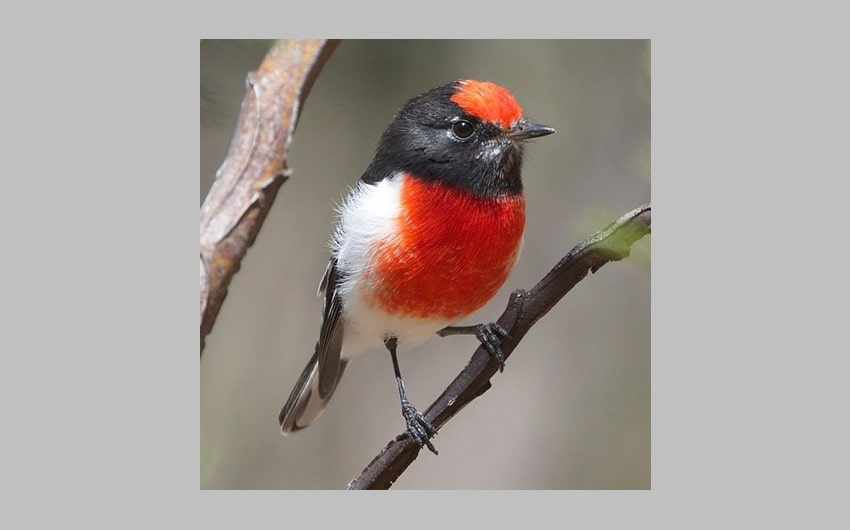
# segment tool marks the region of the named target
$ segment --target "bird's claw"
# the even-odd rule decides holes
[[[502,326],[495,322],[477,325],[475,334],[478,339],[484,346],[490,354],[493,359],[499,364],[500,372],[504,372],[505,361],[505,357],[501,347],[502,340],[509,334]]]
[[[425,446],[436,455],[438,453],[429,438],[438,432],[433,427],[426,419],[413,405],[408,402],[402,402],[402,413],[406,421],[407,430],[411,437],[420,447]]]

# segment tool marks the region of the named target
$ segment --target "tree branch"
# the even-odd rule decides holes
[[[620,260],[628,256],[632,245],[651,231],[651,205],[644,205],[626,214],[615,222],[578,245],[562,258],[554,268],[529,291],[517,290],[511,294],[507,307],[497,322],[509,332],[501,345],[506,359],[532,326],[541,318],[569,291],[590,272],[595,272],[607,262]],[[490,380],[499,367],[482,345],[478,347],[468,364],[425,413],[426,419],[438,430],[465,406],[490,388]],[[349,483],[348,489],[388,489],[416,458],[420,449],[405,432],[398,436],[385,447],[362,472],[360,476]]]
[[[288,176],[287,153],[302,105],[320,71],[339,42],[315,39],[276,41],[256,71],[249,74],[246,81],[247,93],[242,102],[240,113],[228,153],[201,208],[200,219],[200,351],[202,355],[206,336],[211,330],[224,299],[230,282],[240,267],[241,261],[256,237],[280,187]]]

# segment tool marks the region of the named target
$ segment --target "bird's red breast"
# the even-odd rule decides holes
[[[468,191],[448,186],[437,181],[426,181],[411,175],[403,175],[400,196],[401,205],[395,237],[378,243],[375,250],[375,260],[369,283],[374,286],[367,297],[385,312],[413,317],[452,320],[464,317],[486,304],[506,280],[518,256],[525,222],[525,202],[522,193],[503,197],[481,198]]]

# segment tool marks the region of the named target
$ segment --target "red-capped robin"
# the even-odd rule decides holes
[[[368,348],[384,346],[390,352],[407,431],[417,444],[437,453],[429,438],[437,432],[407,398],[396,354],[397,344],[420,342],[436,335],[475,334],[503,369],[504,359],[500,344],[507,332],[496,323],[451,327],[484,306],[505,282],[520,254],[525,220],[525,203],[520,175],[524,140],[555,133],[553,128],[528,122],[513,95],[506,89],[490,82],[460,80],[433,89],[405,102],[382,135],[373,160],[339,209],[339,219],[332,241],[331,259],[318,289],[324,300],[320,334],[314,353],[278,417],[284,436],[305,428],[321,414],[332,395],[348,362]]]

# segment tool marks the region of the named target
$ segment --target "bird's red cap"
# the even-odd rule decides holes
[[[508,129],[522,118],[524,112],[513,96],[507,89],[488,81],[464,80],[459,82],[458,90],[450,99],[466,112],[482,120],[498,124],[504,129]]]

